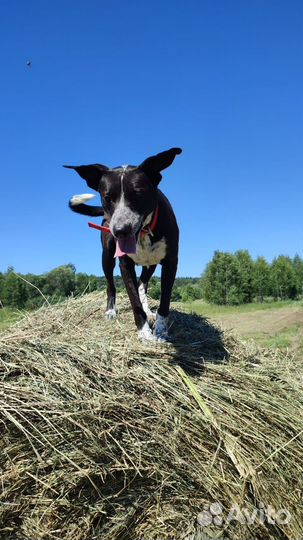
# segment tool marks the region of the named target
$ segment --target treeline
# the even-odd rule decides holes
[[[211,262],[207,266],[201,278],[202,297],[208,302],[221,305],[234,305],[248,303],[255,301],[262,302],[268,297],[277,300],[295,299],[302,298],[303,292],[303,261],[297,254],[292,260],[289,256],[280,255],[269,264],[264,257],[259,257],[254,261],[247,250],[240,250],[233,254],[226,252],[216,251]]]
[[[225,305],[235,305],[257,301],[261,302],[268,298],[279,300],[303,298],[303,260],[297,255],[292,259],[287,256],[281,255],[269,263],[263,257],[259,257],[254,261],[247,250],[240,250],[233,254],[226,252],[216,251],[212,259],[208,264],[201,278],[177,278],[172,293],[172,300],[186,302],[202,298],[209,303]],[[69,296],[76,296],[98,290],[106,290],[106,278],[77,272],[73,264],[68,264],[56,268],[47,273],[41,275],[29,274],[24,275],[16,274],[13,268],[9,268],[6,272],[0,274],[0,307],[8,307],[20,309],[34,309],[41,306],[47,299],[50,303],[55,303]],[[151,297],[158,300],[161,292],[161,285],[159,277],[152,277],[148,292]],[[125,289],[120,276],[115,276],[117,290]]]
[[[94,275],[89,275],[85,273],[77,273],[73,264],[68,264],[56,268],[47,273],[41,275],[29,274],[17,274],[11,266],[5,273],[0,273],[0,307],[9,307],[17,309],[34,309],[40,307],[46,300],[51,303],[55,303],[60,301],[67,297],[76,296],[98,290],[106,290],[106,281],[105,277],[98,277]],[[177,278],[173,293],[173,300],[188,300],[187,287],[193,287],[201,293],[201,289],[198,288],[199,278]],[[149,292],[153,298],[158,299],[160,296],[160,279],[154,276],[150,283],[150,288]],[[124,289],[124,285],[121,277],[116,275],[115,279],[117,290]]]
[[[0,301],[3,307],[9,307],[21,309],[34,309],[41,306],[46,300],[51,303],[55,303],[62,300],[67,297],[97,290],[101,290],[106,287],[106,281],[104,277],[99,277],[82,273],[77,273],[73,264],[67,264],[55,268],[49,272],[41,275],[29,274],[17,274],[11,266],[6,273],[0,273]]]

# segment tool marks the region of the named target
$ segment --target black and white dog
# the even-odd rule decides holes
[[[86,194],[73,196],[69,202],[70,209],[78,213],[90,216],[104,216],[101,236],[103,249],[102,260],[103,271],[107,280],[107,318],[114,318],[116,314],[116,292],[113,275],[115,264],[115,257],[119,257],[121,274],[126,287],[141,340],[168,341],[167,319],[169,312],[171,293],[177,271],[179,231],[175,216],[169,201],[157,187],[162,177],[160,172],[171,165],[176,155],[181,153],[181,148],[173,148],[146,159],[138,166],[123,165],[112,169],[99,164],[76,166],[64,166],[75,170],[85,180],[90,188],[100,193],[103,207],[84,204],[95,195]],[[148,283],[158,263],[162,264],[161,281],[161,296],[153,333],[148,322],[152,315],[148,307],[147,296]],[[139,282],[136,277],[135,264],[143,266]]]

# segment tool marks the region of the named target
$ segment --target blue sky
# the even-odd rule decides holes
[[[98,232],[87,228],[87,218],[73,214],[66,207],[71,195],[89,190],[77,174],[62,168],[62,164],[102,163],[111,166],[127,163],[136,164],[148,156],[174,146],[183,147],[183,153],[164,174],[161,187],[173,204],[181,230],[179,275],[199,276],[215,250],[248,249],[253,257],[264,255],[269,261],[276,255],[302,253],[302,109],[299,60],[300,0],[156,0],[152,2],[133,0],[13,0],[0,2],[0,57],[2,74],[0,89],[1,204],[0,223],[0,271],[12,264],[18,272],[41,273],[61,264],[73,262],[78,271],[101,274],[101,253]],[[32,68],[25,66],[28,59],[32,60]]]

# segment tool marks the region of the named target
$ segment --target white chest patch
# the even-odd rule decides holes
[[[151,245],[151,240],[148,234],[144,235],[140,235],[137,242],[136,250],[136,254],[127,254],[136,264],[148,267],[152,265],[157,264],[165,257],[166,253],[166,242],[164,238],[157,242]]]

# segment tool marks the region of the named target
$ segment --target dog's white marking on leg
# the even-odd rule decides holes
[[[117,314],[117,312],[115,308],[110,308],[112,309],[108,309],[105,313],[106,319],[111,320],[115,318],[116,318]]]
[[[70,201],[69,201],[72,206],[74,206],[85,203],[95,197],[95,195],[93,194],[78,194],[80,195],[75,195],[72,197],[71,197]]]
[[[141,283],[138,289],[140,300],[144,311],[149,319],[151,318],[152,319],[153,318],[153,314],[148,305],[148,301],[146,291],[145,293],[145,288],[143,284],[144,283]]]
[[[139,330],[138,335],[139,339],[142,341],[155,341],[155,337],[152,332],[147,321],[143,324],[145,325]]]
[[[156,320],[153,332],[158,341],[161,342],[165,343],[169,342],[168,333],[168,324],[167,326],[168,317],[165,317],[157,313],[156,318]]]

